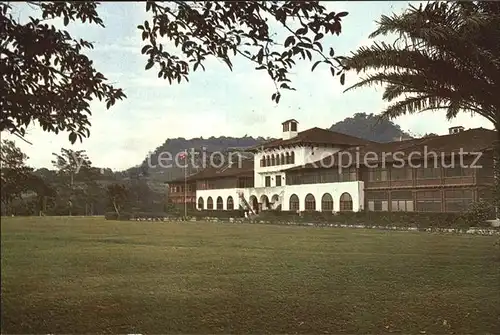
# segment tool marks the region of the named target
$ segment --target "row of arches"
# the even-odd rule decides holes
[[[320,208],[317,208],[316,203],[316,197],[310,193],[305,196],[303,209],[306,211],[314,211],[318,210],[325,211],[333,211],[334,207],[334,199],[330,193],[324,193],[321,198]],[[234,210],[234,200],[232,196],[228,196],[226,200],[226,208],[224,208],[224,199],[220,196],[216,197],[215,208],[213,197],[209,196],[206,202],[206,209],[205,207],[204,199],[201,197],[198,198],[197,205],[198,209],[205,209],[211,210],[215,209],[220,210]],[[353,203],[352,196],[348,193],[344,191],[339,198],[339,211],[353,211]],[[298,195],[292,194],[289,199],[288,207],[290,211],[298,211],[300,208],[300,201]],[[270,204],[278,202],[278,195],[274,195],[271,199],[271,202],[266,195],[262,195],[260,201],[264,210],[270,209]],[[257,209],[259,201],[255,196],[251,196],[249,200],[250,205]],[[275,209],[281,210],[281,206]]]
[[[353,211],[353,202],[352,197],[349,193],[345,192],[340,195],[339,201],[339,211]],[[324,193],[321,198],[321,211],[333,211],[334,207],[333,206],[334,203],[333,198],[330,193]],[[304,207],[305,211],[314,211],[318,210],[316,207],[316,200],[313,194],[309,193],[304,199]],[[289,209],[295,211],[299,210],[300,204],[299,197],[295,194],[291,194],[289,201]]]
[[[260,166],[262,167],[273,166],[289,164],[294,164],[295,162],[295,155],[293,151],[279,154],[264,155],[261,159],[260,162]]]
[[[216,200],[216,205],[215,209],[219,210],[223,210],[224,209],[224,205],[223,198],[219,196]],[[234,208],[234,201],[232,196],[228,196],[226,203],[227,204],[226,209],[227,210],[233,210]],[[206,209],[210,210],[214,210],[214,205],[213,198],[209,196],[207,199],[207,204]],[[201,196],[198,199],[198,209],[204,209],[204,200]]]

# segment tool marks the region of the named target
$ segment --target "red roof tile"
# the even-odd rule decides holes
[[[377,143],[356,137],[320,128],[316,127],[300,132],[295,137],[286,140],[280,139],[270,141],[249,149],[254,151],[296,145],[337,145],[345,147],[364,145],[375,143]]]
[[[367,162],[380,162],[386,152],[385,161],[389,162],[393,161],[393,154],[400,152],[401,158],[407,159],[411,152],[435,152],[439,155],[452,153],[459,153],[461,148],[464,153],[480,152],[490,150],[498,137],[495,131],[482,128],[476,128],[449,135],[427,137],[423,138],[385,143],[374,143],[364,146],[346,149],[312,163],[288,169],[284,171],[336,166],[347,166],[351,158],[355,164],[356,152],[359,152],[360,161],[359,164],[364,165],[363,157],[370,153],[372,159]]]
[[[237,176],[253,176],[254,166],[254,159],[242,159],[240,166],[236,161],[230,168],[227,164],[220,168],[212,167],[208,167],[197,173],[187,177],[186,182],[193,182],[199,180],[208,179]],[[176,183],[185,182],[185,178],[183,177],[170,181],[170,183]]]

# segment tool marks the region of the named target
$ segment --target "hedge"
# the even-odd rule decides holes
[[[116,212],[106,212],[105,215],[105,219],[108,220],[130,220],[133,216],[131,213],[127,212],[120,212],[119,216]]]
[[[452,213],[401,212],[374,212],[370,211],[333,213],[329,212],[308,211],[299,213],[295,211],[265,211],[254,217],[250,218],[249,222],[254,222],[259,221],[277,223],[296,223],[329,224],[358,225],[371,226],[410,227],[417,228],[420,230],[431,228],[458,229],[465,230],[470,227],[483,228],[491,227],[478,212]],[[240,218],[244,218],[244,211],[240,209],[227,211],[217,210],[189,210],[185,219],[203,220],[208,218],[227,219],[232,218],[236,219]],[[122,212],[119,217],[115,212],[108,212],[105,217],[109,220],[128,220],[136,218],[141,219],[161,219],[171,217],[184,218],[184,213],[175,212],[173,213],[148,213],[140,212],[134,213]]]

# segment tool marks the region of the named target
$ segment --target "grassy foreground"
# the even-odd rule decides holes
[[[415,333],[500,333],[500,259],[494,237],[443,235],[419,233],[279,226],[200,223],[117,222],[96,218],[1,218],[2,257],[1,333],[342,333],[369,333],[392,332]]]

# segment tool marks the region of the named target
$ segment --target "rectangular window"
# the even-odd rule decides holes
[[[395,191],[391,192],[391,211],[414,211],[413,195],[411,191]]]
[[[281,183],[282,179],[281,175],[278,175],[274,178],[276,178],[276,186],[281,186]]]
[[[370,169],[369,172],[369,181],[387,181],[388,179],[388,173],[387,169],[376,168],[374,169]]]
[[[391,175],[391,180],[397,181],[400,180],[412,180],[412,170],[406,167],[397,168],[393,167],[392,167],[390,171]]]
[[[444,171],[445,177],[451,178],[449,177],[460,177],[471,176],[472,174],[472,169],[470,168],[465,168],[458,166],[453,166],[455,167],[445,168],[444,167]]]
[[[367,192],[366,195],[367,200],[368,204],[368,209],[371,211],[389,211],[388,192]]]
[[[426,168],[422,167],[417,169],[417,179],[440,179],[441,177],[441,168],[438,168],[430,166]]]
[[[388,201],[386,200],[369,200],[368,203],[368,209],[371,211],[388,211]]]
[[[441,197],[441,193],[440,189],[435,191],[418,191],[416,195],[417,195],[417,210],[424,212],[441,212],[441,205],[442,201]]]
[[[456,189],[452,190],[445,190],[445,211],[450,212],[459,212],[466,211],[473,201],[474,199],[474,195],[472,190],[464,189]]]
[[[265,179],[265,187],[270,187],[271,185],[271,178],[270,176],[266,176]]]
[[[297,131],[297,124],[295,123],[291,123],[291,131]]]
[[[356,173],[356,169],[355,167],[352,167],[348,168],[343,168],[339,176],[339,181],[342,182],[355,181],[357,178]]]

